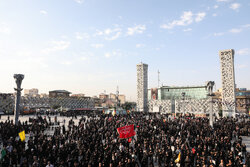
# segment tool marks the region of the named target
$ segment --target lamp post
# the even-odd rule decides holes
[[[183,102],[182,105],[184,115],[185,117],[185,109],[184,104],[185,96],[185,92],[183,92],[181,93]]]
[[[210,102],[210,106],[209,119],[209,123],[212,128],[213,126],[213,103],[212,96],[214,96],[213,91],[214,81],[208,81],[206,84],[207,87],[206,87],[208,91],[208,94]]]
[[[22,91],[23,89],[21,87],[22,80],[24,79],[24,75],[22,74],[14,74],[14,78],[16,82],[17,88],[14,88],[14,89],[16,92],[15,104],[14,119],[15,119],[14,121],[15,125],[18,125],[20,108],[21,90]]]

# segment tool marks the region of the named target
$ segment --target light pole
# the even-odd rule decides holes
[[[17,86],[18,87],[13,89],[16,91],[15,105],[14,118],[15,120],[14,121],[15,125],[18,125],[20,108],[21,90],[22,91],[23,89],[21,87],[22,80],[24,79],[24,75],[22,74],[14,74],[14,78],[16,82]]]
[[[208,81],[206,84],[207,87],[206,87],[208,91],[208,94],[210,102],[210,106],[209,119],[209,123],[212,128],[213,126],[213,103],[212,96],[214,96],[213,91],[214,81]]]
[[[184,115],[185,117],[185,108],[184,104],[185,96],[185,92],[183,92],[181,93],[183,102],[182,105]]]

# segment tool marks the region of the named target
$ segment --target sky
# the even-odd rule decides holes
[[[5,93],[14,92],[15,83],[13,75],[19,73],[26,75],[21,86],[25,89],[38,88],[40,93],[47,93],[51,90],[63,89],[75,93],[83,93],[87,96],[93,96],[104,92],[109,93],[115,93],[118,85],[120,94],[125,94],[128,101],[136,101],[136,64],[142,62],[149,65],[148,74],[148,87],[153,88],[158,86],[158,69],[160,73],[160,85],[179,86],[204,85],[207,80],[215,81],[216,89],[221,88],[221,82],[219,50],[235,49],[235,75],[237,87],[250,89],[250,0],[244,0],[0,0],[0,92]]]

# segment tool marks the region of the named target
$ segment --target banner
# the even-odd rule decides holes
[[[20,136],[21,141],[25,141],[25,131],[23,131],[19,133],[19,138]]]
[[[117,129],[117,130],[120,136],[120,138],[128,138],[136,135],[135,131],[134,130],[134,125],[133,124],[131,125],[126,126],[118,128]]]

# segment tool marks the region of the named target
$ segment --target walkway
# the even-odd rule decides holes
[[[250,136],[241,136],[242,140],[242,143],[245,143],[247,151],[248,152],[250,153]]]

